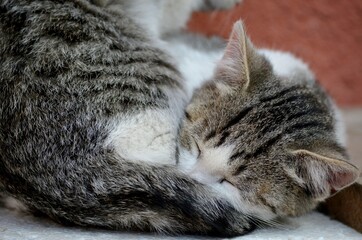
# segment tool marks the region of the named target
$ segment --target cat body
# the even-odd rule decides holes
[[[141,28],[119,10],[105,10],[86,1],[3,1],[0,5],[1,46],[0,165],[0,190],[24,203],[31,209],[38,210],[61,222],[118,229],[166,232],[171,233],[189,233],[229,235],[240,234],[252,228],[225,199],[216,195],[213,190],[190,178],[176,169],[176,137],[186,101],[186,94],[183,88],[183,81],[169,57],[153,45]]]
[[[275,217],[301,214],[313,208],[317,202],[354,181],[356,177],[356,169],[343,161],[346,157],[343,149],[336,140],[333,111],[328,99],[314,82],[307,80],[296,87],[303,93],[317,96],[303,98],[318,110],[323,117],[315,119],[328,125],[328,129],[322,130],[315,149],[306,147],[303,141],[298,146],[296,139],[304,136],[301,130],[286,144],[278,140],[290,137],[271,119],[282,120],[269,108],[263,112],[259,99],[270,97],[287,87],[293,87],[288,75],[283,78],[274,74],[269,60],[257,55],[238,24],[225,51],[215,50],[200,73],[195,75],[184,65],[188,60],[176,46],[182,46],[180,42],[164,42],[158,38],[183,26],[184,21],[162,28],[151,29],[155,22],[141,20],[136,13],[141,7],[134,5],[126,8],[127,1],[45,1],[11,0],[0,3],[0,84],[0,192],[19,200],[32,209],[43,212],[59,222],[126,230],[205,234],[228,236],[241,235],[251,230],[261,222],[271,223]],[[278,139],[271,143],[260,138],[258,131],[265,131],[265,135],[278,133]],[[204,8],[215,2],[207,0],[208,4],[183,6],[186,17],[194,7]],[[238,115],[239,110],[253,113],[247,121]],[[184,110],[194,90],[201,86],[188,106],[184,117]],[[287,101],[281,100],[282,109],[290,109]],[[298,100],[293,108],[307,103]],[[251,110],[254,105],[260,110],[260,114]],[[199,51],[200,60],[208,57]],[[239,59],[249,59],[248,64]],[[243,171],[248,159],[247,171]]]

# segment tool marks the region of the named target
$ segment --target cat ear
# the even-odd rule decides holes
[[[242,87],[243,89],[247,89],[249,85],[250,81],[250,74],[251,66],[253,59],[257,54],[255,49],[253,45],[247,36],[243,26],[242,21],[238,20],[234,25],[227,45],[222,58],[218,64],[216,70],[216,80],[232,88],[237,88]]]
[[[322,200],[355,182],[359,176],[359,169],[347,162],[340,160],[327,157],[305,150],[298,150],[293,152],[296,159],[296,173],[305,187],[307,188],[306,190],[310,192],[312,196],[318,200]]]

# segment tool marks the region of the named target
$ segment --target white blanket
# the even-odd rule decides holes
[[[47,219],[20,214],[14,212],[6,209],[0,208],[0,240],[28,240],[32,239],[41,240],[105,240],[128,239],[210,239],[192,236],[176,237],[169,237],[165,236],[130,233],[123,233],[119,232],[95,229],[90,229],[74,227],[63,227]],[[277,230],[279,229],[266,229],[258,230],[246,235],[234,239],[247,240],[324,240],[362,240],[362,234],[361,234],[341,223],[330,219],[326,216],[319,213],[314,212],[310,214],[299,218],[292,219],[289,229]]]

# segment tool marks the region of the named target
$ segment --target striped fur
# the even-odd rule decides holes
[[[183,80],[169,57],[155,45],[145,32],[119,9],[98,7],[87,0],[5,0],[0,2],[0,193],[21,201],[31,210],[39,211],[62,223],[100,227],[118,230],[139,231],[151,231],[173,234],[187,233],[232,236],[243,234],[253,229],[255,224],[251,223],[223,198],[217,195],[213,189],[192,179],[175,167],[176,141],[180,121],[186,102],[186,95]]]
[[[260,222],[274,224],[273,219],[282,216],[295,216],[306,212],[314,208],[318,202],[354,182],[359,175],[357,168],[346,162],[348,158],[346,151],[337,138],[335,118],[333,103],[324,91],[313,78],[313,74],[297,59],[296,64],[290,63],[291,69],[285,69],[281,75],[264,54],[257,51],[247,37],[240,22],[235,25],[224,55],[217,68],[214,79],[208,82],[197,91],[186,111],[180,139],[180,167],[200,181],[204,181],[216,189],[238,209],[246,215],[257,218]],[[209,156],[210,149],[217,154]],[[224,152],[224,156],[219,156],[219,151]],[[182,161],[187,161],[187,165],[183,166]],[[193,162],[184,158],[193,158]],[[198,145],[196,151],[193,145]],[[226,160],[220,162],[220,158]]]

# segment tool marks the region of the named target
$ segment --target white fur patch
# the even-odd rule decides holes
[[[112,1],[98,0],[103,7],[106,3],[108,8],[115,11],[127,9],[124,12],[147,31],[148,35],[158,40],[163,34],[174,32],[186,26],[186,24],[193,10],[196,10],[201,4],[203,0],[146,0],[114,0]]]
[[[178,130],[185,106],[186,102],[186,94],[183,90],[170,89],[166,87],[162,90],[168,99],[168,108],[162,109],[147,109],[135,114],[131,114],[117,118],[109,125],[109,134],[105,142],[105,148],[113,148],[118,155],[129,161],[141,161],[154,164],[175,164],[176,139],[178,134]]]
[[[196,180],[202,183],[207,184],[219,183],[219,182],[227,171],[229,159],[234,147],[232,146],[224,146],[226,147],[208,148],[202,148],[202,152],[199,158],[192,153],[184,149],[180,149],[180,159],[179,168],[186,173]]]
[[[186,149],[182,147],[180,147],[179,150],[179,159],[178,168],[184,172],[186,173],[190,173],[196,164],[198,159],[197,160],[197,155],[194,154]]]
[[[200,157],[196,164],[190,173],[191,177],[195,178],[197,180],[204,183],[210,183],[219,182],[224,176],[228,171],[228,162],[235,146],[219,146],[221,147],[209,148],[202,148],[202,152]]]
[[[261,205],[257,205],[245,199],[243,199],[241,194],[239,190],[228,182],[224,181],[224,182],[211,185],[212,189],[220,196],[229,202],[234,208],[243,213],[250,216],[257,216],[262,219],[266,221],[270,220],[276,217],[276,215],[272,212],[265,206]]]
[[[314,75],[310,70],[307,64],[300,59],[296,57],[292,54],[287,52],[273,50],[265,49],[259,49],[258,52],[265,56],[269,61],[272,65],[275,74],[279,76],[286,77],[291,77],[291,79],[295,79],[292,77],[304,74],[305,78],[295,78],[298,79],[302,79],[308,81],[314,82]]]
[[[174,153],[176,145],[177,125],[178,125],[167,110],[146,110],[146,111],[133,115],[129,116],[114,124],[114,126],[109,135],[106,141],[106,146],[114,148],[115,150],[121,157],[130,161],[143,161],[151,163],[168,164],[174,164]]]
[[[186,81],[186,86],[187,94],[190,99],[195,89],[199,88],[204,82],[211,79],[214,73],[214,70],[218,61],[221,59],[223,53],[222,50],[216,51],[212,51],[208,52],[200,51],[190,46],[186,43],[173,39],[165,44],[164,48],[175,60],[179,70]]]

